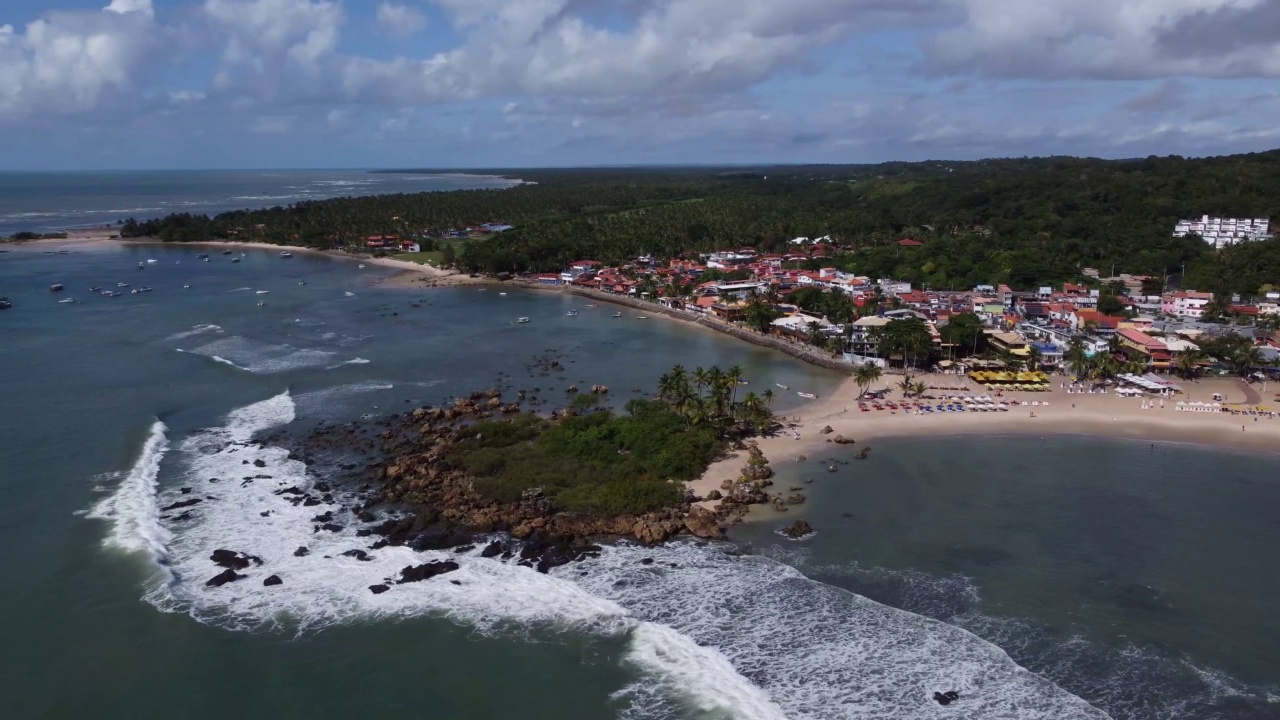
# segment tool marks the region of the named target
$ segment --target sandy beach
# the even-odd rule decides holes
[[[1050,392],[1010,392],[998,399],[1011,405],[1009,412],[952,412],[925,414],[886,409],[861,412],[858,406],[859,386],[851,379],[842,383],[832,395],[814,400],[781,419],[787,428],[774,436],[757,439],[758,445],[771,462],[778,463],[836,450],[831,440],[839,434],[858,442],[845,446],[849,453],[879,438],[980,435],[1024,435],[1041,442],[1051,435],[1064,434],[1234,447],[1256,451],[1280,452],[1280,418],[1176,410],[1176,402],[1210,402],[1214,393],[1222,394],[1226,406],[1242,407],[1249,402],[1259,402],[1237,378],[1218,377],[1192,381],[1177,381],[1186,391],[1159,407],[1159,398],[1145,397],[1150,408],[1143,410],[1143,397],[1120,397],[1109,391],[1105,394],[1072,393],[1059,386],[1065,379],[1055,375]],[[701,497],[739,476],[744,458],[738,457],[715,462],[690,488]],[[985,388],[959,375],[921,375],[916,378],[932,386],[969,387],[969,391],[930,390],[932,396],[989,394]],[[1280,387],[1269,389],[1260,403],[1273,410],[1278,404],[1270,402]],[[901,376],[886,375],[873,389],[895,385]],[[894,389],[888,399],[901,402],[901,393]],[[821,432],[827,425],[833,430],[829,435]],[[1260,386],[1252,386],[1252,393],[1260,393]]]

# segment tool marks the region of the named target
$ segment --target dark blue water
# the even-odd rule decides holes
[[[210,215],[232,210],[261,208],[345,196],[510,187],[515,181],[495,177],[458,174],[413,175],[399,174],[374,174],[361,170],[259,170],[255,171],[172,171],[17,173],[0,173],[0,236],[8,236],[20,231],[53,232],[83,227],[113,224],[131,218],[142,220],[180,212]]]

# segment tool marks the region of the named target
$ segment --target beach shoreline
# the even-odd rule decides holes
[[[860,411],[857,400],[862,389],[851,379],[842,383],[832,395],[815,400],[779,418],[784,428],[773,435],[753,440],[772,463],[789,463],[823,453],[855,451],[878,439],[960,437],[973,435],[1030,437],[1075,436],[1233,448],[1251,452],[1280,453],[1280,418],[1216,412],[1178,412],[1176,402],[1210,401],[1215,393],[1223,395],[1226,407],[1245,407],[1248,397],[1239,378],[1215,377],[1184,384],[1185,392],[1159,406],[1159,398],[1123,398],[1110,393],[1068,393],[1061,377],[1054,377],[1051,389],[1045,392],[1010,392],[997,399],[1011,404],[1009,412],[968,412],[923,413],[883,410]],[[742,458],[728,458],[712,464],[702,476],[686,485],[701,498],[740,476]],[[930,390],[930,395],[982,395],[990,392],[966,378],[954,375],[920,375],[915,377],[932,385],[970,387],[969,391]],[[846,445],[833,443],[837,435],[857,441]],[[900,403],[902,394],[894,389],[888,399]],[[710,510],[719,504],[715,501],[703,501]],[[1142,409],[1143,400],[1152,407]]]

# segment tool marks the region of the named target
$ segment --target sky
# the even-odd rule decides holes
[[[1280,147],[1280,0],[5,0],[0,5],[0,170],[260,168],[491,167],[639,164],[844,163],[1068,154],[1107,157],[1228,154]]]

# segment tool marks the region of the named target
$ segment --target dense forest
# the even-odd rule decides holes
[[[178,241],[229,237],[324,247],[348,246],[371,234],[432,235],[487,221],[509,223],[516,229],[460,245],[459,265],[485,272],[554,270],[584,256],[612,263],[645,253],[663,257],[727,247],[787,248],[791,237],[826,237],[849,250],[822,263],[877,278],[894,276],[934,290],[1004,282],[1018,289],[1077,279],[1085,266],[1116,273],[1178,276],[1186,267],[1185,287],[1252,295],[1264,284],[1280,284],[1280,240],[1244,244],[1218,252],[1197,238],[1172,238],[1176,220],[1203,215],[1280,218],[1280,150],[1263,153],[1198,159],[1163,157],[1116,161],[1062,157],[868,165],[512,170],[480,170],[528,181],[517,188],[338,199],[208,217],[184,215],[122,226],[122,234]],[[922,241],[921,247],[899,247],[903,236]]]

